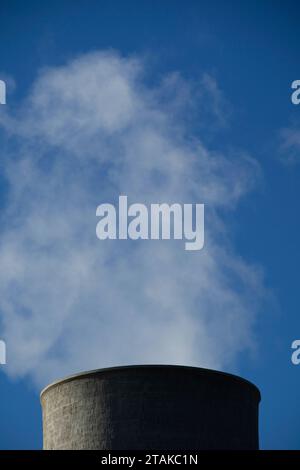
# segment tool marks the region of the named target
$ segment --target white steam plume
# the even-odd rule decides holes
[[[100,52],[82,56],[62,67],[46,69],[41,72],[30,93],[17,111],[11,114],[1,109],[0,121],[4,143],[1,158],[1,177],[3,184],[0,243],[0,293],[1,337],[6,340],[8,360],[4,370],[12,376],[29,376],[40,386],[58,377],[82,370],[131,363],[175,363],[217,368],[232,367],[239,353],[253,346],[253,326],[258,308],[256,300],[263,292],[259,270],[248,265],[234,253],[225,214],[234,209],[241,196],[251,188],[259,174],[254,160],[241,155],[234,160],[207,150],[198,138],[187,131],[182,114],[184,105],[172,106],[172,90],[166,90],[166,83],[176,91],[177,80],[184,80],[175,74],[160,88],[147,86],[143,77],[144,67],[142,60],[121,57],[114,52]],[[95,235],[97,205],[106,202],[115,203],[120,194],[127,195],[130,203],[187,202],[204,203],[206,208],[205,248],[198,252],[185,252],[182,241],[99,241]],[[190,101],[187,82],[182,98]]]

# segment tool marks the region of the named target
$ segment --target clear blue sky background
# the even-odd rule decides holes
[[[299,55],[300,33],[300,6],[298,1],[252,0],[200,1],[134,1],[54,0],[50,2],[2,0],[0,6],[0,72],[14,78],[18,86],[10,99],[11,105],[16,104],[26,93],[41,66],[63,64],[69,57],[92,50],[113,48],[125,55],[135,53],[150,56],[153,65],[149,79],[154,81],[167,72],[177,70],[185,77],[196,80],[205,71],[214,75],[231,107],[231,123],[218,134],[218,139],[208,133],[207,143],[217,149],[244,148],[259,161],[263,172],[263,182],[258,190],[242,202],[234,216],[234,242],[238,252],[245,259],[262,265],[266,275],[266,284],[275,298],[258,321],[256,332],[259,345],[257,358],[240,357],[239,373],[259,385],[262,395],[260,422],[261,447],[268,449],[300,449],[299,423],[300,417],[299,396],[300,368],[291,364],[291,341],[300,338],[299,240],[300,236],[299,208],[300,192],[300,156],[291,165],[283,161],[288,158],[280,149],[280,130],[300,121],[300,107],[291,105],[291,81],[300,78]],[[42,448],[41,412],[37,392],[28,380],[9,380],[0,370],[0,449]]]

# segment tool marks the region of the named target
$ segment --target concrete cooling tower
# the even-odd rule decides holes
[[[41,394],[41,401],[43,412],[44,449],[146,450],[199,450],[222,449],[258,449],[258,407],[260,400],[260,392],[253,384],[237,376],[211,370],[193,367],[160,365],[141,365],[107,368],[78,374],[53,383],[44,389]]]

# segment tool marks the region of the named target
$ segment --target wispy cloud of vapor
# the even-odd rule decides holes
[[[40,386],[58,377],[82,370],[131,363],[174,363],[219,368],[232,368],[239,353],[253,346],[253,325],[259,307],[256,300],[263,292],[260,273],[256,268],[248,265],[234,252],[226,219],[229,210],[234,210],[240,198],[253,187],[258,176],[257,164],[249,157],[234,159],[210,151],[184,125],[181,113],[182,105],[176,107],[170,98],[180,79],[176,74],[164,80],[161,87],[152,88],[145,85],[143,61],[124,57],[112,52],[101,52],[82,56],[64,66],[42,70],[29,94],[15,114],[0,114],[4,144],[2,155],[1,176],[6,188],[2,203],[0,246],[0,290],[1,336],[7,343],[7,364],[4,370],[12,376],[29,376]],[[96,207],[103,202],[116,203],[120,194],[128,195],[129,203],[205,203],[205,248],[198,252],[185,252],[182,241],[99,241],[96,237]]]
[[[283,129],[282,128],[280,132],[281,142],[280,148],[281,154],[281,158],[282,162],[289,164],[295,164],[300,162],[300,127],[295,126],[291,126]]]

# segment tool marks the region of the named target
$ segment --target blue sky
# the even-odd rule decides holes
[[[300,449],[298,425],[299,420],[298,391],[300,368],[291,364],[291,342],[300,337],[299,246],[300,107],[291,104],[291,82],[300,77],[297,47],[299,43],[299,6],[296,1],[90,1],[63,1],[47,2],[2,1],[0,8],[0,77],[8,83],[7,105],[0,107],[1,170],[0,181],[2,237],[0,255],[4,274],[1,270],[1,338],[7,340],[7,363],[0,372],[1,449],[42,448],[41,415],[38,392],[42,385],[56,376],[94,366],[87,358],[93,354],[99,367],[117,362],[139,362],[139,353],[134,357],[110,334],[116,327],[119,335],[133,319],[140,332],[177,308],[166,301],[181,277],[174,277],[172,267],[184,266],[185,294],[177,293],[177,305],[192,312],[187,320],[178,310],[164,331],[178,340],[178,350],[173,351],[171,339],[161,350],[162,362],[177,362],[216,366],[239,374],[253,381],[261,389],[260,430],[261,447],[269,449]],[[202,197],[207,206],[208,254],[183,259],[177,247],[158,244],[155,253],[162,266],[166,290],[157,293],[155,282],[151,287],[157,294],[159,305],[153,318],[145,307],[146,300],[155,305],[155,296],[144,287],[157,273],[157,268],[146,261],[152,245],[139,245],[139,249],[110,243],[107,258],[99,258],[102,267],[109,263],[104,280],[93,266],[94,249],[100,251],[99,241],[89,239],[90,229],[94,239],[95,209],[105,196],[115,198],[119,193],[112,188],[133,191],[128,195],[141,197],[143,185],[147,201],[164,196],[157,179],[147,182],[147,168],[160,171],[165,178],[170,170],[175,176],[166,188],[170,201],[175,191],[180,199]],[[112,318],[77,314],[77,309],[96,312],[100,305],[96,294],[98,282],[106,285],[105,312],[113,308],[119,312]],[[87,349],[80,338],[88,323],[106,332],[98,335],[109,353],[102,363],[102,349],[97,348],[97,334],[90,331],[92,349],[80,355],[76,349]],[[182,161],[198,151],[201,164],[191,176],[188,165],[183,174],[173,166],[175,155]],[[107,84],[115,80],[129,88],[129,97],[113,87],[110,96],[115,97],[113,112],[105,100]],[[74,267],[63,273],[63,290],[52,281],[60,257]],[[92,77],[88,89],[97,96],[94,104],[76,98],[86,77]],[[140,273],[141,293],[131,309],[125,293],[132,294]],[[50,230],[45,237],[39,210],[61,231]],[[151,342],[145,332],[145,341],[149,349],[140,352],[141,362],[151,361]],[[184,347],[195,324],[200,333],[189,350]],[[100,146],[104,147],[100,173],[93,158]],[[61,297],[79,288],[84,294],[67,302]],[[114,297],[114,288],[120,288],[120,301],[126,306],[121,313]],[[83,123],[83,133],[78,132],[78,124],[72,113],[79,113]],[[132,269],[117,262],[118,256],[133,263]],[[218,302],[207,294],[208,288],[215,289]],[[114,174],[126,166],[122,180]],[[51,309],[64,312],[64,318],[52,314]],[[49,304],[49,311],[40,312],[43,302]],[[135,315],[140,308],[147,311],[141,318]],[[191,183],[200,187],[194,191],[185,187]],[[74,259],[75,247],[84,254]],[[120,149],[129,149],[124,161]],[[151,141],[148,148],[143,141],[146,135]],[[186,336],[178,336],[177,325]],[[133,114],[127,124],[128,110]],[[101,139],[95,131],[101,127]],[[75,236],[70,227],[79,229]],[[149,148],[157,159],[147,154]],[[207,319],[211,307],[212,320]]]

